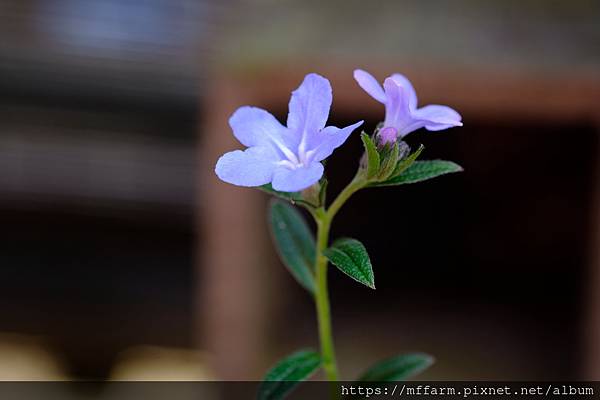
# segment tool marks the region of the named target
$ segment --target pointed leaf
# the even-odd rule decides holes
[[[308,226],[299,211],[290,205],[276,200],[271,202],[270,213],[270,225],[272,234],[279,256],[284,264],[298,282],[310,292],[314,294],[315,288],[313,269],[315,261],[315,243],[314,238]]]
[[[276,400],[281,399],[297,386],[300,382],[309,378],[321,365],[321,358],[319,354],[311,350],[303,350],[292,354],[280,361],[267,372],[259,388],[258,395],[258,400]]]
[[[358,380],[362,382],[384,382],[405,380],[413,376],[418,374],[433,364],[435,360],[432,356],[421,353],[413,353],[392,357],[384,360],[376,364],[367,370]]]
[[[398,176],[414,163],[424,149],[424,146],[421,144],[417,150],[404,159],[398,162],[394,171],[391,176],[392,177]]]
[[[375,290],[374,281],[374,276],[371,263],[367,252],[364,246],[357,240],[349,238],[344,238],[338,240],[329,248],[324,251],[324,255],[339,269],[346,274],[357,281]]]
[[[383,181],[387,180],[393,173],[397,165],[399,158],[399,146],[396,141],[389,151],[382,154],[382,159],[381,166],[379,172],[377,176],[378,180]]]
[[[380,156],[375,145],[370,137],[364,132],[362,132],[361,137],[365,150],[367,158],[367,178],[371,178],[376,175],[379,170],[380,164]]]
[[[385,181],[374,183],[370,185],[374,187],[379,186],[389,186],[406,184],[410,184],[434,178],[445,174],[463,171],[462,167],[455,163],[450,161],[438,160],[429,160],[427,161],[416,161],[411,165],[402,173]]]

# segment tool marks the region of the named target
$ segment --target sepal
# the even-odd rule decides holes
[[[415,162],[422,152],[425,147],[421,144],[417,150],[410,155],[410,149],[406,152],[404,156],[402,156],[400,160],[397,164],[395,169],[391,176],[391,178],[399,175],[403,172]]]
[[[400,151],[398,142],[396,142],[392,145],[385,145],[380,151],[381,162],[381,166],[377,175],[376,176],[376,181],[383,181],[388,179],[393,173],[399,160],[400,156]]]
[[[365,132],[361,132],[361,138],[365,151],[362,168],[366,173],[366,178],[369,179],[373,178],[379,172],[380,168],[380,155],[376,146],[371,137],[369,137]]]

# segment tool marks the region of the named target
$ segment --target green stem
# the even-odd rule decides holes
[[[316,291],[315,295],[322,360],[327,380],[334,382],[338,380],[338,372],[333,341],[329,295],[328,293],[327,274],[328,261],[324,255],[324,251],[328,246],[331,223],[335,215],[352,194],[364,186],[365,183],[356,177],[338,196],[327,210],[322,207],[314,211],[314,215],[317,225],[317,233],[315,270],[316,286]]]
[[[317,312],[320,342],[321,346],[321,355],[326,376],[329,381],[337,381],[338,375],[332,332],[330,306],[327,279],[327,259],[323,254],[328,244],[330,226],[331,220],[321,208],[317,218],[317,252],[315,269],[316,281],[316,292],[315,297]]]

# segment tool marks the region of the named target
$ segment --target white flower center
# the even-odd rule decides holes
[[[314,150],[305,151],[304,147],[306,147],[301,143],[298,150],[298,154],[297,154],[286,146],[281,142],[274,138],[270,138],[275,146],[286,158],[286,159],[278,161],[276,165],[284,166],[288,168],[293,170],[305,167],[309,165],[315,152]]]
[[[304,167],[310,162],[310,156],[315,152],[307,151],[309,152],[302,151],[298,149],[299,154],[297,154],[286,146],[284,143],[275,138],[271,138],[271,142],[275,148],[281,152],[285,158],[284,160],[277,161],[277,165],[280,165],[290,169],[296,169]]]

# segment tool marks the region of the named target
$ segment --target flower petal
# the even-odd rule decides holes
[[[332,101],[332,89],[329,81],[323,77],[312,72],[306,76],[301,84],[292,94],[289,104],[289,110],[287,122],[287,127],[296,133],[300,138],[304,138],[319,131],[325,126]]]
[[[272,186],[275,190],[287,192],[293,192],[300,191],[308,187],[317,182],[323,174],[324,168],[320,162],[311,162],[308,166],[294,169],[291,169],[284,166],[281,166],[276,169],[273,175]]]
[[[384,88],[387,99],[384,127],[392,127],[398,130],[401,135],[405,134],[403,128],[412,122],[411,112],[409,104],[409,94],[403,86],[402,86],[391,77],[384,80]]]
[[[248,147],[259,146],[265,146],[270,143],[270,139],[275,139],[287,145],[286,136],[289,136],[285,127],[270,113],[260,108],[248,106],[243,106],[236,110],[229,120],[229,124],[233,131],[235,137],[244,145]]]
[[[363,124],[364,121],[360,121],[352,125],[342,128],[338,128],[334,126],[329,126],[320,131],[318,135],[319,141],[319,145],[310,151],[311,155],[311,160],[316,161],[321,161],[330,156],[335,149],[343,144],[354,130]]]
[[[278,155],[272,147],[251,147],[244,151],[238,150],[227,153],[220,157],[215,168],[215,172],[220,179],[228,183],[240,186],[259,186],[270,182],[273,177],[273,173],[277,167]]]
[[[381,85],[372,75],[365,71],[360,69],[356,69],[353,75],[360,87],[376,100],[382,103],[386,104],[386,96]]]
[[[461,115],[456,111],[448,106],[438,105],[428,105],[418,109],[413,112],[413,117],[422,121],[423,125],[427,130],[436,131],[445,129],[456,126],[462,126]]]
[[[411,110],[415,110],[417,106],[418,99],[417,98],[416,92],[413,86],[409,80],[402,74],[396,73],[390,77],[401,87],[402,87],[405,94],[408,98],[408,103]]]

